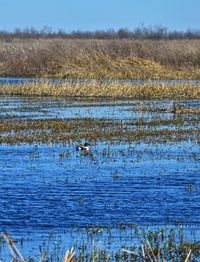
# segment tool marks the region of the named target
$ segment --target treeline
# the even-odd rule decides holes
[[[154,40],[165,39],[169,40],[178,39],[200,39],[200,30],[195,30],[189,29],[185,31],[170,31],[165,27],[158,25],[153,27],[149,27],[143,26],[137,27],[133,30],[125,29],[127,28],[122,28],[118,30],[111,29],[107,30],[85,31],[76,31],[66,32],[65,30],[61,30],[53,31],[50,27],[46,26],[39,30],[35,28],[31,27],[32,28],[21,29],[17,28],[12,32],[1,30],[0,33],[0,39],[9,41],[15,38],[25,39],[36,38],[57,38],[80,39],[156,39]]]

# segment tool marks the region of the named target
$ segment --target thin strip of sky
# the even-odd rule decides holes
[[[199,11],[200,9],[200,0],[122,0],[40,0],[0,0],[0,8],[1,12],[0,21],[0,30],[12,30],[16,28],[20,28],[35,27],[36,29],[40,29],[44,26],[50,26],[53,30],[62,29],[66,31],[79,30],[87,30],[114,29],[125,28],[132,29],[143,24],[147,26],[162,25],[171,30],[176,30],[199,29],[200,21]]]

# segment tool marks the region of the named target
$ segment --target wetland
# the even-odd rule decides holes
[[[200,261],[200,154],[200,55],[199,34],[190,32],[172,32],[166,36],[158,27],[156,31],[142,29],[125,37],[126,30],[105,32],[87,33],[74,32],[70,35],[59,33],[53,35],[28,29],[24,31],[17,30],[13,33],[0,32],[0,208],[0,261],[10,261],[13,247],[15,244],[23,256],[20,261],[70,262],[63,258],[66,251],[74,248],[74,261],[127,261],[151,261],[155,262],[176,261]],[[86,143],[90,144],[90,150],[76,150]]]
[[[45,250],[47,261],[59,261],[67,248],[74,247],[76,256],[81,261],[139,261],[143,253],[141,243],[148,252],[148,242],[154,251],[144,260],[154,256],[160,256],[167,261],[184,261],[191,251],[195,262],[199,260],[199,228],[200,214],[199,210],[200,190],[200,135],[199,127],[200,121],[200,100],[140,99],[127,99],[94,97],[34,96],[5,95],[0,97],[0,192],[1,196],[0,207],[1,214],[0,219],[1,228],[12,235],[21,251],[28,260],[41,258],[41,250]],[[9,256],[6,245],[2,239],[0,256],[2,260]],[[89,152],[76,150],[76,145],[89,142],[90,148]]]

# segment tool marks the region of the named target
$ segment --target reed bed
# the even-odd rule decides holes
[[[15,38],[10,42],[0,41],[0,76],[7,77],[11,76],[18,77],[27,77],[31,76],[36,77],[47,76],[45,77],[78,78],[95,78],[140,79],[200,79],[200,51],[199,44],[200,40],[134,40],[128,40],[112,39],[114,40],[76,39],[19,39]]]
[[[92,80],[90,81],[86,81],[83,83],[77,81],[73,81],[66,83],[34,82],[36,83],[9,84],[0,84],[0,95],[13,95],[36,96],[54,96],[77,97],[90,97],[99,98],[103,97],[114,98],[144,99],[167,99],[165,98],[174,99],[200,99],[200,84],[176,83],[178,84],[158,83],[153,83],[149,82],[140,84],[123,83],[119,83],[118,81],[103,82],[103,81]]]

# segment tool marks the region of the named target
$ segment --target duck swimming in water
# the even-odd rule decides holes
[[[80,145],[76,146],[76,149],[79,150],[85,151],[89,151],[90,147],[89,149],[90,144],[86,142],[86,143],[83,144],[85,145]]]

